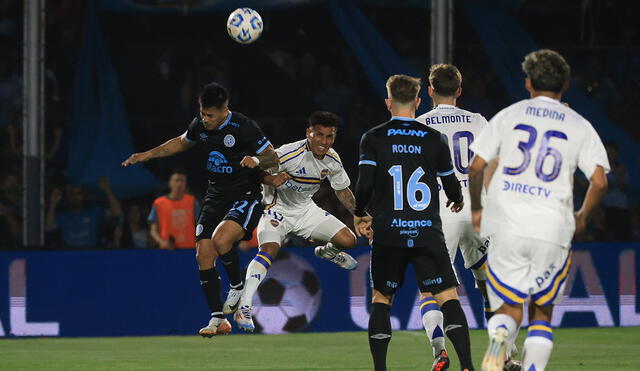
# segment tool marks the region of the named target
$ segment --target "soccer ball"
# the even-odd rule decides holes
[[[312,267],[302,258],[290,253],[281,250],[269,270],[266,278],[259,287],[254,298],[254,307],[253,314],[256,331],[267,334],[279,334],[302,331],[315,317],[319,308],[322,294],[319,280]]]
[[[227,29],[228,33],[234,41],[243,44],[248,44],[257,40],[260,36],[263,30],[263,23],[260,15],[255,10],[248,8],[238,8],[229,15],[227,22]]]

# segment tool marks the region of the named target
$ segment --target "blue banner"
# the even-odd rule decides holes
[[[123,336],[193,334],[208,321],[209,313],[200,289],[194,251],[120,250],[116,251],[0,252],[0,336]],[[254,318],[263,333],[277,333],[301,331],[353,331],[367,328],[370,294],[368,277],[369,247],[358,247],[350,252],[359,260],[359,269],[349,272],[314,256],[313,249],[291,248],[283,249],[274,263],[254,299]],[[575,245],[564,301],[554,309],[553,327],[598,326],[640,326],[640,313],[637,296],[640,244],[594,244]],[[418,291],[411,272],[407,272],[407,280],[395,299],[392,311],[392,325],[394,329],[422,329],[417,300]],[[460,296],[471,328],[484,327],[483,304],[469,272],[459,269],[461,281]],[[241,254],[242,263],[245,268],[256,251]],[[229,285],[221,272],[225,289]]]

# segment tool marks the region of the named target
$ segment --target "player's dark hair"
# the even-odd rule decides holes
[[[394,101],[401,104],[406,104],[413,103],[416,99],[419,93],[421,80],[417,78],[405,75],[393,75],[385,82],[389,97]]]
[[[324,127],[333,127],[338,128],[342,120],[336,115],[328,111],[315,111],[309,116],[308,121],[309,127],[317,125]]]
[[[227,105],[229,100],[229,96],[227,90],[221,85],[215,82],[213,82],[204,86],[199,96],[199,101],[200,105],[204,108],[222,108]]]
[[[538,91],[549,91],[558,93],[562,91],[565,82],[570,79],[571,68],[564,58],[558,53],[552,50],[546,49],[542,49],[537,51],[532,52],[527,55],[522,63],[522,69],[530,80],[532,88]]]
[[[436,64],[431,66],[429,73],[429,81],[430,85],[438,95],[445,97],[455,96],[462,83],[462,76],[457,67],[451,64]]]
[[[172,176],[175,174],[179,175],[183,175],[186,177],[188,177],[187,171],[182,168],[173,168],[171,172],[170,176]]]

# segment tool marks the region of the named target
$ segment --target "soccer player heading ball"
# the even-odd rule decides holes
[[[331,261],[343,268],[351,270],[357,268],[357,261],[342,250],[349,249],[355,246],[356,240],[354,234],[338,219],[313,203],[312,196],[319,190],[322,180],[328,179],[338,199],[347,210],[354,213],[355,199],[349,187],[350,180],[343,167],[337,152],[331,148],[336,138],[339,119],[332,113],[324,111],[316,111],[310,115],[305,139],[284,145],[276,150],[281,163],[277,169],[271,169],[271,174],[264,174],[266,210],[258,225],[259,252],[249,265],[245,278],[246,286],[234,318],[240,328],[246,331],[254,331],[255,327],[251,315],[252,299],[259,285],[265,278],[268,270],[282,245],[283,240],[288,233],[293,233],[304,238],[327,243],[315,249],[315,255]]]
[[[125,166],[179,153],[197,144],[204,146],[210,154],[206,165],[209,176],[209,183],[205,200],[196,229],[197,258],[202,289],[211,313],[210,323],[199,331],[200,335],[207,337],[231,332],[231,327],[224,314],[234,313],[244,287],[235,243],[243,239],[249,239],[262,214],[260,170],[275,167],[278,163],[278,158],[272,145],[255,122],[239,112],[230,112],[228,105],[228,93],[224,87],[216,83],[210,83],[204,87],[199,97],[200,113],[189,125],[186,132],[149,151],[133,154],[122,164]],[[231,282],[231,289],[224,305],[221,300],[220,280],[214,264],[219,255]]]
[[[570,67],[561,55],[551,50],[540,50],[526,55],[522,66],[526,75],[525,86],[531,96],[504,109],[494,116],[487,127],[471,145],[475,155],[470,168],[470,194],[474,227],[481,227],[481,234],[491,236],[491,248],[488,255],[487,274],[491,307],[496,313],[488,322],[490,344],[483,361],[483,370],[502,370],[507,351],[515,340],[522,320],[523,304],[530,296],[528,336],[524,343],[523,370],[545,370],[553,345],[551,322],[553,308],[562,298],[571,258],[570,245],[574,233],[583,229],[591,212],[604,195],[607,186],[605,174],[610,168],[604,147],[597,133],[588,121],[573,110],[560,102],[563,92],[569,87]],[[582,208],[573,216],[573,177],[577,166],[591,181]],[[497,158],[499,163],[487,189],[487,202],[483,210],[480,196],[483,183],[483,170],[487,163]]]

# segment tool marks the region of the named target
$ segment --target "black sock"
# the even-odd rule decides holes
[[[470,342],[468,324],[463,310],[460,304],[459,300],[449,300],[442,305],[441,309],[444,319],[445,332],[447,336],[453,344],[457,353],[460,363],[462,369],[474,370],[471,359]]]
[[[214,266],[214,268],[199,271],[200,281],[201,286],[206,300],[211,312],[213,316],[223,317],[222,310],[222,303],[220,295],[220,279],[216,270]]]
[[[238,290],[243,290],[243,277],[242,272],[240,266],[239,256],[237,250],[238,241],[233,246],[231,250],[225,254],[220,256],[220,259],[229,279],[231,288]]]
[[[373,303],[369,321],[368,330],[370,350],[373,358],[375,371],[386,371],[386,358],[388,345],[391,339],[392,332],[390,318],[390,306],[382,303]]]

